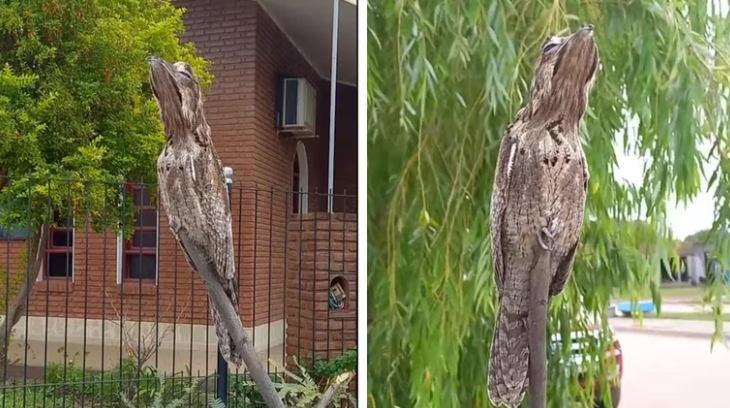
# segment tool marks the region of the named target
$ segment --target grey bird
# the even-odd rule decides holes
[[[535,72],[527,105],[518,112],[516,120],[507,128],[500,147],[491,201],[490,215],[494,278],[498,290],[499,304],[489,362],[488,389],[490,398],[495,405],[519,406],[528,385],[528,366],[545,362],[530,361],[531,330],[541,330],[544,339],[548,300],[563,290],[570,274],[581,234],[588,178],[588,169],[579,137],[579,123],[585,112],[599,62],[598,52],[595,46],[592,25],[586,25],[570,36],[547,38],[543,44]],[[549,256],[541,263],[543,253]],[[532,303],[543,306],[540,311]]]
[[[214,279],[222,286],[226,298],[238,315],[238,290],[235,275],[230,204],[222,165],[211,139],[211,132],[203,111],[202,97],[197,77],[190,65],[183,62],[169,63],[160,57],[149,57],[150,71],[150,82],[154,96],[158,104],[166,138],[165,145],[158,159],[157,168],[161,204],[168,216],[170,228],[193,271],[211,276],[202,276],[206,284]],[[209,303],[221,353],[226,361],[239,367],[243,361],[242,352],[231,337],[215,303],[212,299]]]

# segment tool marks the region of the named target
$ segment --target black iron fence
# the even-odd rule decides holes
[[[217,340],[207,304],[207,293],[201,279],[191,271],[167,225],[167,219],[157,202],[156,185],[63,179],[5,178],[0,184],[0,307],[4,322],[22,314],[15,325],[0,325],[0,404],[4,407],[97,407],[148,406],[157,394],[167,399],[187,399],[185,406],[205,406],[211,398],[220,398],[231,407],[265,407],[244,367],[228,367],[217,352]],[[354,369],[356,354],[357,215],[355,195],[303,194],[229,184],[241,317],[255,347],[275,382],[297,383],[283,372],[305,369],[319,386],[344,369]],[[334,212],[326,212],[330,199]]]

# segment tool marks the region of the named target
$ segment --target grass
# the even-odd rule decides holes
[[[685,284],[672,284],[660,287],[660,292],[663,304],[666,305],[672,304],[699,305],[703,303],[703,299],[706,295],[707,287],[703,285],[693,286]],[[652,313],[644,316],[645,319],[682,320],[705,321],[715,321],[715,315],[708,311],[697,310],[684,312],[680,311],[664,311],[659,315]],[[725,322],[730,322],[730,315],[727,310],[730,310],[730,304],[726,303],[725,312],[721,318]],[[614,302],[625,301],[630,301],[631,295],[622,295],[614,297]],[[651,300],[651,294],[649,290],[639,294],[639,300]]]
[[[710,321],[715,321],[715,315],[710,313],[704,312],[688,312],[684,313],[678,312],[664,312],[660,315],[652,314],[644,315],[644,319],[653,319],[676,320]],[[724,314],[720,317],[723,322],[730,322],[730,314]]]
[[[701,303],[706,293],[706,286],[703,285],[693,286],[685,284],[680,284],[676,285],[668,285],[660,287],[660,293],[663,302],[673,302],[682,301],[682,303]],[[614,297],[614,301],[630,301],[631,297],[631,294],[618,294]],[[639,293],[638,297],[640,300],[647,299],[651,299],[651,293],[648,289]]]
[[[58,395],[54,395],[42,386],[30,386],[26,388],[20,387],[14,387],[0,393],[0,402],[3,408],[30,408],[43,407],[50,408],[73,407],[77,402],[72,395],[68,395],[64,398]]]

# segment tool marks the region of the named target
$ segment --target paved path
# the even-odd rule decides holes
[[[642,323],[638,321],[640,320],[624,317],[609,319],[610,324],[615,330],[647,334],[660,334],[669,336],[692,337],[709,340],[716,329],[713,321],[698,321],[675,319],[667,319],[645,318]],[[730,340],[730,322],[725,322],[723,329],[726,337]]]
[[[709,339],[703,339],[679,336],[644,334],[622,330],[616,327],[617,333],[622,344],[624,356],[624,374],[622,386],[622,400],[619,408],[649,408],[654,407],[671,408],[718,407],[730,407],[730,400],[728,390],[730,375],[730,350],[718,344],[711,353]]]

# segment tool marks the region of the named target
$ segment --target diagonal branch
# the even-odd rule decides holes
[[[205,283],[210,299],[214,304],[221,318],[221,323],[225,325],[232,339],[242,352],[243,360],[259,390],[264,400],[269,408],[284,408],[284,405],[262,363],[258,356],[237,312],[228,298],[219,279],[212,271],[207,260],[197,245],[185,237],[180,236],[181,244],[185,247],[199,274]]]

